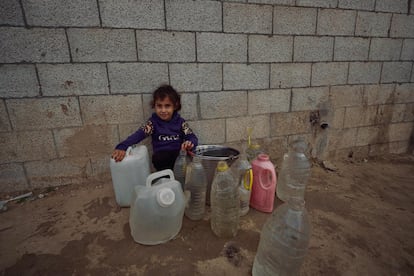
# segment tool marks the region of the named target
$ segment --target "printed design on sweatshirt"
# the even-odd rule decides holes
[[[154,127],[152,121],[149,120],[145,125],[141,126],[141,128],[145,134],[147,136],[151,135],[154,131]]]
[[[187,135],[194,133],[193,132],[191,128],[190,128],[187,122],[183,122],[182,125],[182,130],[186,136]]]

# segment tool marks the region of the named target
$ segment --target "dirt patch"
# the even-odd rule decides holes
[[[247,216],[241,217],[239,233],[232,239],[217,238],[210,229],[210,215],[208,211],[203,221],[191,221],[184,217],[181,231],[172,241],[156,246],[146,246],[135,243],[130,235],[129,208],[119,208],[116,203],[111,182],[59,187],[58,190],[35,191],[36,195],[41,192],[45,193],[45,198],[10,203],[8,212],[0,213],[0,275],[251,275],[251,269],[259,241],[262,226],[271,215],[251,209]],[[363,162],[334,162],[337,171],[329,171],[315,163],[312,169],[312,176],[306,192],[306,204],[311,224],[311,236],[310,247],[301,271],[301,275],[414,275],[414,157],[410,155],[392,155]],[[275,200],[275,208],[283,202]]]

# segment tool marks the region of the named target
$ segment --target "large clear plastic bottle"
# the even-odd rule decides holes
[[[310,233],[310,229],[307,212],[305,208],[305,203],[302,199],[292,198],[288,202],[284,203],[275,210],[270,218],[264,225],[261,234],[257,253],[254,260],[252,272],[252,276],[298,275],[309,245]]]
[[[302,140],[295,140],[289,147],[288,152],[284,154],[281,168],[280,173],[278,177],[278,184],[276,189],[277,197],[281,200],[286,202],[290,197],[296,197],[304,199],[305,191],[308,180],[310,176],[311,164],[305,153],[307,148],[306,143]]]
[[[186,169],[188,161],[187,157],[187,153],[186,150],[181,149],[180,152],[175,161],[173,170],[175,179],[182,184],[181,185],[181,186],[184,192],[185,189],[184,184],[185,186]]]
[[[232,167],[234,172],[234,176],[237,181],[239,187],[240,205],[240,216],[243,216],[247,214],[249,210],[252,183],[253,181],[253,176],[252,167],[246,156],[245,151],[242,151],[238,159]]]
[[[217,167],[215,175],[213,179],[211,190],[211,198],[210,202],[211,206],[211,230],[219,237],[233,237],[237,234],[239,223],[239,213],[240,205],[238,187],[237,182],[230,171],[226,161],[219,161]]]
[[[205,213],[206,198],[207,180],[206,173],[202,165],[200,156],[194,156],[192,162],[187,166],[185,188],[186,191],[189,191],[190,197],[189,201],[185,210],[185,214],[189,219],[194,220],[199,220],[203,218]]]

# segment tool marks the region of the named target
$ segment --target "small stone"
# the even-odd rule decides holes
[[[323,167],[328,170],[332,171],[336,171],[337,169],[331,162],[324,160],[322,163]]]
[[[44,194],[39,194],[38,197],[40,199],[44,198],[45,197]]]

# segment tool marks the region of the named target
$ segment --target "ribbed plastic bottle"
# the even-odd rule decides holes
[[[203,218],[205,213],[206,198],[207,180],[206,173],[202,165],[200,156],[194,156],[192,161],[187,167],[185,181],[185,190],[190,192],[190,196],[189,201],[185,210],[185,216],[192,220],[199,220]]]
[[[264,225],[261,234],[257,252],[254,260],[252,272],[252,276],[298,275],[302,264],[308,249],[310,236],[310,227],[307,212],[305,208],[305,204],[304,200],[291,198],[289,201],[284,203],[277,208],[269,219]]]
[[[238,187],[237,182],[230,171],[226,161],[218,161],[217,168],[212,182],[210,203],[211,207],[211,228],[214,234],[219,237],[223,237],[227,238],[236,236],[239,224],[239,213],[240,205]]]
[[[182,150],[181,148],[180,152],[175,161],[173,170],[175,179],[180,183],[183,190],[184,192],[185,188],[184,186],[185,184],[186,170],[188,158],[187,160],[187,154],[186,150]]]
[[[281,200],[286,202],[290,197],[296,197],[304,199],[305,192],[307,183],[310,176],[311,170],[311,164],[308,159],[305,153],[307,148],[306,143],[302,140],[295,140],[289,147],[288,152],[284,154],[281,168],[280,173],[278,177],[278,183],[276,191],[277,197]]]
[[[250,163],[247,159],[246,155],[243,150],[238,159],[232,167],[234,172],[234,176],[237,181],[239,187],[240,205],[240,216],[246,215],[249,211],[250,200],[251,190],[253,180],[253,176],[252,167]]]

